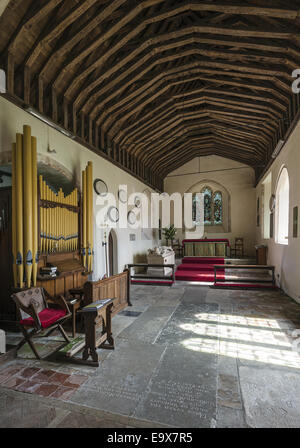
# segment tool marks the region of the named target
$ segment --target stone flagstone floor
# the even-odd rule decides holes
[[[300,329],[300,305],[279,291],[265,291],[219,290],[180,283],[172,287],[154,286],[133,286],[130,313],[121,313],[113,318],[113,328],[116,344],[115,351],[98,350],[102,360],[99,368],[54,361],[37,361],[26,346],[19,352],[17,358],[0,366],[0,427],[201,427],[300,427],[300,356],[296,349],[294,329]],[[60,342],[55,335],[46,341],[41,339],[36,342],[45,353]],[[11,333],[8,337],[11,344],[17,343],[20,335]]]

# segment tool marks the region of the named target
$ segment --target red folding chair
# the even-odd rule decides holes
[[[70,341],[61,325],[72,316],[65,300],[62,296],[55,298],[51,297],[47,292],[47,291],[40,287],[33,288],[15,293],[11,296],[17,307],[17,311],[19,318],[19,325],[24,336],[24,338],[18,345],[16,350],[20,349],[27,341],[37,359],[41,359],[32,340],[33,337],[41,333],[46,337],[50,335],[56,329],[60,331],[65,341],[69,343]]]

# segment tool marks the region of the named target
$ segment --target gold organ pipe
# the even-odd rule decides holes
[[[47,241],[48,237],[47,228],[47,209],[48,208],[44,207],[44,252],[47,252]],[[47,199],[46,184],[44,180],[43,183],[43,195],[45,201]]]
[[[48,218],[48,253],[52,252],[51,251],[51,208],[49,207],[47,208]],[[49,202],[51,199],[51,193],[50,189],[48,185],[46,185],[47,189],[47,198]]]
[[[87,255],[86,250],[87,252],[87,221],[86,216],[87,216],[86,185],[86,171],[85,169],[82,173],[82,262],[85,269],[86,267]]]
[[[69,243],[69,250],[73,251],[74,234],[73,231],[74,231],[73,226],[73,210],[70,210],[69,213],[69,217],[70,225],[69,223],[70,228]],[[73,191],[70,195],[70,197],[69,201],[70,205],[73,205],[73,193],[74,193]]]
[[[62,244],[61,237],[61,207],[58,207],[58,234],[59,232],[58,239],[58,250],[60,253]],[[61,192],[59,189],[58,194],[58,203],[62,202],[61,201]]]
[[[51,207],[50,209],[51,215],[51,233],[52,237],[51,242],[51,251],[53,252],[55,249],[55,217],[54,208]],[[52,189],[51,192],[51,201],[54,202],[55,202],[55,195]]]
[[[69,238],[68,240],[69,232],[69,210],[66,208],[64,208],[65,220],[65,239],[66,251],[70,250],[69,249]],[[68,204],[69,198],[67,195],[65,198],[65,204]]]
[[[89,171],[87,166],[86,169],[86,218],[85,216],[86,222],[86,242],[87,262],[87,271],[89,271],[90,263],[90,231],[89,218],[90,210],[89,191]]]
[[[74,216],[74,250],[77,250],[78,248],[78,215],[75,211]],[[77,187],[74,191],[74,206],[78,207],[78,192]]]
[[[88,162],[87,171],[87,202],[88,206],[87,207],[87,225],[88,233],[87,237],[88,249],[88,271],[91,272],[93,264],[93,193],[92,189],[93,169],[92,162]]]
[[[18,276],[19,286],[21,288],[23,288],[24,267],[23,248],[23,168],[23,141],[22,134],[18,133],[16,136],[16,215],[18,218],[16,224],[16,247],[17,253],[16,260]]]
[[[37,142],[36,137],[31,137],[32,157],[32,239],[33,257],[32,274],[33,286],[36,286],[37,275],[38,261],[38,222],[37,199],[38,199],[37,192]]]
[[[52,212],[51,214],[52,210],[50,206],[48,210],[49,216],[49,253],[53,252],[52,251]],[[48,192],[48,200],[51,201],[52,199],[52,192],[49,186],[47,186]]]
[[[70,211],[71,231],[70,229],[71,237],[71,250],[74,251],[75,237],[74,217],[74,210]],[[75,191],[74,189],[72,193],[71,194],[70,203],[73,207],[74,205],[74,200],[75,194],[74,196]]]
[[[49,250],[49,210],[48,206],[46,206],[45,211],[45,252],[47,253]],[[48,194],[48,190],[46,182],[44,180],[44,184],[45,200],[48,201],[49,199]]]
[[[13,272],[14,286],[16,289],[18,284],[16,259],[17,257],[17,233],[16,224],[17,220],[16,201],[16,142],[12,146],[12,243],[13,265]]]
[[[89,170],[87,166],[86,169],[86,218],[85,216],[86,222],[86,233],[87,261],[87,267],[88,273],[90,270],[90,225],[89,221],[90,211],[89,189]]]
[[[47,209],[45,206],[44,211],[44,252],[47,252],[48,232],[47,223],[47,218],[48,212],[47,214]],[[44,180],[43,183],[43,189],[44,199],[47,200],[47,195],[46,184]]]
[[[75,241],[75,250],[78,250],[79,236],[79,218],[78,220],[79,214],[77,213],[75,213],[75,236],[76,234]],[[78,207],[78,190],[76,187],[75,194],[75,206]]]
[[[43,215],[42,213],[43,209],[40,205],[39,211],[40,215],[39,221],[40,229],[40,248],[41,252],[43,252],[42,243],[43,239],[42,234],[43,236]],[[39,193],[40,201],[42,198],[42,177],[43,176],[39,175]]]
[[[89,190],[91,207],[90,214],[90,240],[91,248],[90,267],[90,273],[93,269],[94,247],[93,228],[94,222],[93,203],[93,166],[92,162],[89,162],[90,175],[90,179]]]
[[[62,219],[62,209],[63,208],[59,207],[59,220],[58,218],[59,226],[59,251],[61,252],[63,249],[63,236]],[[62,190],[60,189],[58,193],[59,203],[62,203]]]
[[[58,206],[57,205],[56,212],[56,229],[57,227],[56,236],[56,249],[59,253],[60,249],[60,232],[59,211],[60,207]],[[59,205],[59,190],[56,195],[56,200]]]
[[[66,252],[68,249],[68,242],[67,238],[68,228],[68,216],[67,211],[68,211],[64,206],[63,210],[64,220],[64,251]],[[68,197],[64,196],[64,200],[63,203],[66,204],[67,204],[67,198]]]
[[[66,209],[66,213],[67,217],[66,221],[67,225],[67,229],[66,231],[67,237],[66,235],[67,241],[67,250],[70,251],[70,233],[70,210],[68,209]],[[67,205],[70,205],[70,196],[69,194],[66,198]]]
[[[58,223],[57,216],[58,208],[56,205],[54,209],[53,208],[54,218],[54,247],[56,252],[58,249],[58,239],[57,241],[58,235]],[[55,193],[54,195],[54,202],[57,203],[58,201],[57,195]]]
[[[54,246],[54,238],[53,240],[54,234],[54,220],[53,209],[54,208],[50,207],[50,228],[51,232],[50,233],[50,252],[53,252]],[[54,198],[53,192],[51,188],[50,191],[50,198],[51,202],[53,202]]]
[[[76,218],[77,214],[75,211],[72,213],[73,221],[73,249],[74,251],[77,249],[76,245],[77,233]],[[75,189],[73,193],[73,206],[76,207],[76,201],[77,193],[77,189]]]
[[[68,219],[69,225],[68,223],[69,228],[68,243],[69,241],[68,248],[69,246],[69,251],[73,250],[72,243],[73,245],[73,232],[72,234],[73,226],[73,222],[72,220],[73,216],[73,212],[72,210],[68,210]],[[68,204],[71,205],[72,205],[73,195],[73,191],[68,197]]]
[[[41,238],[40,242],[41,250],[42,254],[44,251],[44,240],[45,242],[44,234],[45,228],[44,211],[44,207],[40,207],[40,220],[41,234]],[[40,184],[40,197],[43,201],[44,197],[44,194],[43,179],[41,175],[39,176]]]
[[[61,221],[62,245],[62,251],[65,252],[65,209],[63,208],[61,208]],[[64,194],[61,188],[61,201],[63,205],[65,203],[64,198]]]
[[[31,130],[30,126],[25,125],[23,128],[23,168],[24,202],[24,249],[26,281],[27,287],[30,288],[31,284],[32,270],[33,256],[33,252],[32,223],[33,219],[32,218],[33,205],[32,196],[32,163],[31,140]]]
[[[46,254],[47,250],[47,209],[48,208],[44,207],[44,251]],[[44,200],[48,199],[47,198],[46,189],[46,185],[44,179],[43,181],[43,192]]]

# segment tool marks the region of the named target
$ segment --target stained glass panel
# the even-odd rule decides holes
[[[199,198],[196,194],[193,194],[192,211],[192,219],[195,224],[199,224],[198,222],[199,218],[199,216],[197,220],[197,204],[199,208],[200,207],[200,203]]]
[[[215,225],[222,224],[222,211],[223,206],[222,201],[222,193],[220,192],[216,192],[214,195],[214,223]]]
[[[207,225],[212,223],[212,191],[210,188],[206,187],[202,190],[202,194],[204,195],[204,224]]]

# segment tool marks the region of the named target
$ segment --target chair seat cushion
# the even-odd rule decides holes
[[[66,310],[60,309],[45,308],[45,309],[41,311],[38,315],[41,323],[42,328],[47,328],[66,315]],[[21,325],[28,326],[33,326],[35,325],[33,317],[29,317],[20,321]]]

